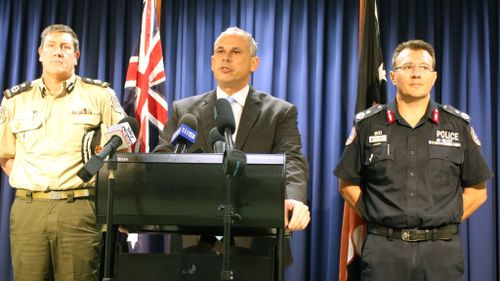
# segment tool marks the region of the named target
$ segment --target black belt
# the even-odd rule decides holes
[[[449,240],[453,238],[458,232],[458,225],[454,224],[450,224],[445,226],[435,228],[419,229],[421,228],[407,229],[399,229],[373,225],[368,225],[368,233],[370,233],[387,237],[389,239],[393,238],[411,242],[421,241],[436,240]]]

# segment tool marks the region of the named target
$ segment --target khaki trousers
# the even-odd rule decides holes
[[[99,228],[96,224],[94,202],[87,199],[75,199],[74,201],[41,199],[22,199],[16,198],[11,208],[10,229],[11,248],[14,276],[14,281],[97,281],[99,277],[100,252],[101,248]]]

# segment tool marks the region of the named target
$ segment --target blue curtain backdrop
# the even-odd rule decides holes
[[[286,271],[286,280],[337,280],[339,244],[343,203],[337,191],[337,180],[331,173],[342,152],[345,140],[352,124],[356,94],[358,27],[359,8],[356,0],[242,0],[236,1],[224,0],[163,0],[160,26],[167,78],[166,91],[169,102],[209,90],[215,86],[210,69],[210,58],[215,37],[228,26],[237,25],[253,33],[259,45],[260,69],[254,74],[252,85],[296,104],[299,110],[299,128],[303,136],[304,152],[310,161],[311,171],[309,201],[312,211],[312,222],[307,231],[297,232],[292,241],[295,263]],[[436,47],[438,78],[433,95],[438,101],[451,104],[471,115],[473,124],[483,144],[483,151],[495,174],[499,175],[498,160],[499,102],[500,28],[500,4],[495,0],[407,0],[378,0],[383,56],[389,69],[392,49],[401,41],[414,38],[426,39]],[[24,81],[37,78],[41,72],[37,52],[39,35],[45,26],[54,23],[64,23],[73,27],[80,38],[82,55],[77,70],[78,75],[110,81],[121,100],[128,57],[137,43],[140,25],[141,0],[2,0],[0,4],[0,89],[5,89]],[[466,267],[466,280],[499,280],[499,206],[498,181],[495,177],[488,185],[488,200],[461,229]],[[9,245],[9,212],[13,194],[5,175],[1,173],[0,190],[0,280],[11,280]],[[395,89],[389,86],[389,100],[394,98]]]

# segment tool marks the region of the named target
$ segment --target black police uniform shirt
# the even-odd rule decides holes
[[[424,116],[413,129],[399,114],[395,102],[388,105],[377,105],[356,115],[355,124],[348,139],[341,159],[334,172],[337,177],[362,187],[361,213],[366,223],[396,228],[431,227],[460,223],[463,212],[463,188],[483,182],[493,176],[481,152],[479,140],[469,123],[468,115],[446,105],[441,105],[431,100]]]

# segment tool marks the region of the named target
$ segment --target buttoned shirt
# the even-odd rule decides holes
[[[493,175],[480,151],[480,143],[471,126],[467,115],[449,106],[442,106],[431,100],[428,106],[426,113],[413,129],[399,114],[395,101],[387,106],[380,105],[364,112],[359,113],[356,124],[348,140],[342,157],[334,172],[340,178],[360,186],[362,190],[361,208],[363,217],[368,223],[396,228],[433,227],[454,223],[460,223],[463,212],[463,187],[468,187],[485,181]]]
[[[82,138],[85,132],[103,125],[110,126],[122,119],[125,115],[112,89],[101,83],[84,82],[80,77],[73,75],[70,79],[64,82],[60,93],[52,93],[45,87],[41,78],[31,82],[31,86],[23,91],[14,95],[10,98],[4,97],[1,106],[5,116],[0,123],[0,158],[14,158],[14,163],[9,179],[12,187],[36,191],[59,190],[66,190],[84,187],[93,184],[93,182],[85,183],[75,174],[83,167],[82,156]]]
[[[238,130],[242,112],[250,88],[248,84],[246,86],[232,95],[230,96],[219,87],[217,87],[217,99],[223,98],[227,98],[231,97],[231,105],[233,113],[235,120],[235,131],[233,135],[233,141],[235,141]]]

